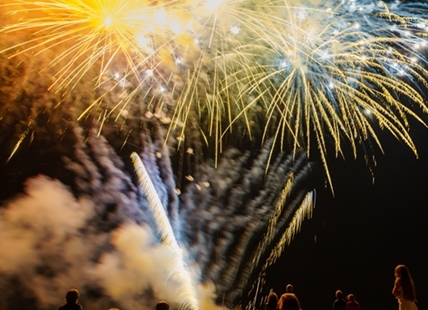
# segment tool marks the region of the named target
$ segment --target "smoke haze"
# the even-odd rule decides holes
[[[64,294],[72,287],[79,289],[84,308],[95,310],[116,307],[124,310],[151,309],[158,300],[166,300],[174,306],[181,302],[181,283],[172,277],[175,266],[172,252],[162,243],[145,195],[139,187],[129,155],[135,151],[140,155],[149,173],[183,251],[202,309],[215,309],[222,304],[229,306],[248,303],[247,297],[270,252],[279,240],[275,239],[259,254],[258,249],[259,241],[265,234],[284,186],[292,178],[294,186],[286,201],[276,232],[279,236],[284,232],[294,213],[312,186],[310,178],[313,172],[303,153],[299,151],[294,156],[278,151],[270,158],[270,143],[260,146],[261,138],[251,141],[247,138],[224,151],[219,160],[215,160],[201,138],[191,139],[201,134],[193,114],[189,116],[189,126],[186,130],[186,141],[180,141],[180,128],[167,135],[168,125],[164,118],[170,113],[167,106],[164,111],[140,94],[135,95],[125,109],[107,115],[122,94],[119,88],[110,91],[97,106],[80,118],[83,112],[104,91],[102,87],[94,90],[95,72],[89,72],[73,86],[73,92],[50,89],[56,71],[66,64],[59,62],[53,67],[49,65],[58,50],[50,49],[38,57],[28,54],[10,58],[10,53],[0,53],[0,235],[0,309],[57,309],[64,301]],[[1,35],[0,50],[27,39],[29,34],[24,31],[13,35]],[[258,145],[258,149],[249,151],[244,148],[246,142],[249,148]],[[261,263],[252,267],[252,262],[257,256]],[[111,89],[107,82],[103,86]]]

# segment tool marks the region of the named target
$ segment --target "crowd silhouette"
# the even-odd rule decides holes
[[[395,269],[395,280],[392,292],[393,296],[398,300],[399,310],[418,310],[416,303],[416,297],[414,284],[408,268],[404,265],[398,265]],[[271,291],[267,297],[264,306],[264,310],[302,310],[299,300],[294,292],[294,287],[292,284],[288,284],[283,294],[279,296],[275,292]],[[336,299],[334,300],[332,310],[361,310],[361,306],[354,294],[348,294],[345,301],[343,292],[340,290],[336,290],[335,295]],[[65,299],[66,303],[62,306],[57,309],[59,310],[83,310],[83,308],[78,302],[79,296],[79,292],[77,289],[73,288],[66,293]],[[160,301],[155,305],[155,310],[170,310],[170,306],[168,302],[164,301]],[[111,308],[107,310],[121,310],[118,308]]]
[[[418,310],[416,303],[416,297],[414,284],[408,268],[404,265],[398,265],[395,269],[395,280],[392,292],[393,296],[397,299],[399,307],[397,308],[400,310]],[[294,286],[289,283],[286,287],[285,293],[278,297],[277,293],[271,291],[267,297],[266,302],[264,306],[264,310],[302,310],[299,300],[294,292]],[[343,292],[338,289],[335,293],[336,298],[333,303],[332,310],[361,310],[361,305],[356,299],[355,295],[351,293],[347,295],[345,300]]]
[[[270,292],[266,300],[264,310],[302,310],[299,300],[295,294],[293,285],[289,284],[286,287],[286,292],[279,297],[275,292]],[[341,290],[337,290],[335,294],[336,298],[333,303],[333,310],[361,310],[361,307],[359,303],[355,298],[355,294],[350,294],[346,297],[346,301],[343,297],[343,293]],[[400,309],[398,310],[406,310],[408,309]],[[412,310],[418,310],[417,309],[409,309]]]

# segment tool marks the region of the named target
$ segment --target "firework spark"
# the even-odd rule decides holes
[[[27,53],[41,54],[47,50],[60,50],[49,66],[59,67],[50,86],[58,90],[71,90],[82,77],[96,71],[93,87],[100,92],[99,99],[84,109],[82,116],[92,110],[102,111],[104,119],[111,117],[114,110],[123,113],[134,95],[143,94],[143,108],[157,115],[170,125],[170,130],[180,128],[179,135],[184,140],[187,126],[193,122],[201,131],[203,139],[214,146],[216,155],[222,152],[221,140],[237,126],[236,134],[252,138],[260,125],[256,111],[264,110],[263,131],[260,135],[265,139],[273,136],[279,146],[306,147],[308,155],[314,138],[331,185],[327,162],[328,136],[333,140],[336,156],[343,155],[343,142],[348,141],[356,157],[358,145],[370,138],[382,149],[376,125],[387,130],[398,139],[403,141],[417,154],[416,148],[408,132],[408,115],[423,122],[406,103],[414,103],[426,114],[425,100],[418,85],[427,86],[424,53],[427,21],[422,13],[424,5],[419,3],[407,4],[349,0],[340,2],[330,1],[321,5],[316,1],[261,1],[239,0],[149,1],[145,0],[123,1],[75,1],[59,0],[39,2],[17,1],[3,6],[4,10],[19,18],[2,29],[3,36],[24,30],[28,35],[22,42],[4,49],[12,58]],[[111,93],[118,93],[115,102],[109,106],[100,108],[105,97]]]
[[[269,5],[272,34],[261,38],[254,61],[259,72],[248,79],[248,93],[256,93],[254,104],[263,102],[267,117],[266,136],[270,130],[278,142],[291,136],[294,147],[305,146],[310,154],[311,138],[315,137],[316,143],[327,171],[327,137],[333,137],[336,155],[342,154],[342,140],[349,141],[357,157],[357,144],[371,137],[382,150],[381,142],[378,138],[377,125],[388,130],[398,139],[402,140],[417,154],[416,148],[408,132],[408,115],[423,123],[415,111],[411,110],[404,102],[410,101],[416,104],[424,113],[428,112],[419,85],[427,86],[426,60],[423,53],[426,42],[425,20],[419,16],[412,16],[411,12],[401,9],[400,14],[392,12],[392,7],[397,11],[402,7],[390,6],[382,2],[361,3],[357,1],[343,2],[333,8],[325,7],[311,8],[294,6],[290,3],[273,1]]]
[[[134,74],[141,78],[141,72],[145,70],[156,70],[156,66],[149,61],[162,52],[163,46],[170,45],[177,35],[168,35],[178,21],[168,22],[168,10],[174,10],[177,6],[176,1],[170,1],[162,5],[144,1],[54,1],[36,2],[18,1],[13,4],[3,6],[11,8],[9,13],[13,15],[24,15],[18,22],[5,27],[2,32],[9,33],[20,31],[25,31],[29,36],[28,40],[8,48],[13,50],[13,56],[30,52],[41,53],[46,50],[61,47],[62,52],[52,60],[50,65],[54,66],[65,63],[57,73],[51,87],[59,88],[72,86],[73,82],[82,78],[95,66],[99,70],[98,74],[99,78],[106,75],[114,79],[123,79],[123,72],[114,70],[114,61],[123,60],[122,69],[128,75]],[[174,13],[176,19],[181,15]]]
[[[213,148],[216,155],[223,151],[223,142],[251,139],[262,141],[272,138],[274,142],[263,147],[263,164],[256,165],[258,181],[253,181],[254,171],[248,171],[244,179],[245,158],[236,166],[236,157],[230,160],[230,169],[222,168],[230,183],[218,179],[215,195],[207,195],[209,179],[196,183],[180,216],[187,225],[198,224],[198,235],[193,235],[194,227],[188,227],[184,236],[195,261],[201,265],[204,281],[216,281],[218,292],[223,293],[229,303],[237,301],[249,276],[257,277],[260,265],[253,269],[247,257],[258,258],[257,249],[249,246],[250,241],[266,236],[261,246],[268,266],[280,253],[297,226],[285,230],[291,215],[276,198],[283,199],[277,180],[278,171],[268,168],[277,146],[294,150],[294,158],[299,157],[298,147],[305,147],[307,154],[312,152],[311,147],[316,144],[331,184],[327,161],[330,139],[337,157],[343,155],[344,142],[350,144],[356,157],[359,144],[371,138],[382,149],[377,126],[403,141],[416,153],[416,148],[408,131],[410,116],[423,123],[418,110],[427,113],[423,92],[427,79],[425,51],[428,21],[424,14],[428,5],[418,2],[388,3],[370,0],[316,1],[206,0],[166,1],[136,0],[131,1],[77,0],[13,1],[9,4],[2,0],[1,56],[15,62],[14,72],[28,64],[30,73],[22,84],[31,83],[34,78],[43,77],[51,82],[36,81],[57,96],[51,102],[80,102],[80,110],[69,113],[81,123],[92,113],[100,124],[98,135],[106,131],[108,120],[129,119],[136,110],[147,118],[156,117],[169,128],[168,136],[178,133],[178,143],[196,137]],[[93,178],[94,188],[104,180],[95,168],[106,169],[103,160],[97,158],[97,164],[77,165],[69,161],[68,165],[82,174],[79,185],[82,191],[87,191],[87,183]],[[42,114],[36,106],[16,127],[21,129],[7,160],[11,163],[18,150],[33,132],[30,124]],[[255,201],[237,208],[237,202],[250,195],[235,184],[241,182],[251,189],[266,181],[270,182]],[[1,121],[6,129],[12,126],[2,118],[8,113],[6,105],[22,103],[11,74],[7,77],[7,91],[14,92],[13,100],[3,100]],[[130,192],[137,192],[121,169],[111,164],[106,164],[119,179],[113,184],[121,184],[125,179]],[[135,201],[128,217],[138,222],[147,220]],[[254,217],[246,216],[254,210],[263,211],[264,227],[253,228]],[[79,83],[86,83],[94,94],[94,101],[84,102]],[[91,132],[92,154],[105,160],[108,156],[97,151],[96,135]],[[22,97],[40,100],[48,108],[50,101],[29,91]],[[271,205],[277,205],[276,211],[263,209],[271,191],[275,192]],[[210,240],[209,250],[206,229],[209,225],[221,242]],[[307,201],[301,212],[293,223],[300,223],[303,216],[313,206]],[[42,66],[26,60],[44,56],[50,60]],[[216,260],[218,252],[223,258],[233,251],[233,260]],[[231,202],[228,206],[217,207],[219,197]],[[109,212],[110,201],[106,199],[105,215]],[[61,128],[60,138],[66,136],[67,128]],[[283,223],[279,230],[272,231],[277,222]],[[198,197],[204,204],[196,205],[194,201]],[[39,130],[37,134],[47,136],[47,131]],[[55,128],[66,125],[58,121]],[[303,199],[307,192],[297,194]],[[17,36],[9,46],[11,36]],[[125,134],[127,142],[131,131]],[[230,224],[231,214],[235,222]],[[234,235],[242,236],[235,241]],[[53,122],[46,120],[46,126]]]

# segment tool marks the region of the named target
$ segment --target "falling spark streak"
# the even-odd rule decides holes
[[[293,238],[300,230],[304,219],[312,217],[312,212],[315,206],[316,200],[316,195],[315,191],[310,191],[312,192],[308,192],[297,211],[295,213],[288,227],[282,236],[280,241],[272,252],[264,268],[264,271],[277,260],[280,256],[286,245],[290,244]]]
[[[179,309],[183,309],[189,307],[194,310],[198,310],[199,307],[195,292],[188,269],[184,262],[182,251],[178,244],[164,208],[147,171],[143,163],[137,153],[133,152],[131,156],[132,161],[141,186],[145,193],[152,209],[154,218],[158,229],[162,236],[162,243],[169,247],[175,256],[177,266],[175,270],[176,272],[175,276],[181,281],[183,287],[179,304]]]
[[[262,270],[259,274],[257,282],[258,283],[263,279],[264,276],[268,267],[275,263],[278,258],[280,257],[286,246],[290,244],[293,238],[300,230],[303,221],[307,218],[311,218],[313,210],[315,206],[315,190],[307,193],[301,204],[295,213],[287,228],[282,235],[278,243],[276,244],[262,268]],[[273,215],[269,224],[270,226],[269,230],[273,229],[271,225],[275,225],[278,216],[277,209],[274,215]],[[266,243],[270,241],[271,233],[270,230],[264,239],[259,246],[266,246]],[[286,198],[287,192],[287,187],[291,184],[287,184],[281,195],[281,199],[278,201],[277,208],[278,208],[280,201]],[[253,284],[253,290],[254,288],[257,296],[259,289],[258,284],[257,285],[256,289]],[[245,309],[250,310],[251,303]],[[257,264],[259,257],[254,263]]]
[[[18,149],[23,141],[27,136],[30,130],[30,127],[28,127],[27,130],[26,130],[21,134],[19,139],[7,160],[6,159],[6,163],[9,163],[12,158],[15,154]]]
[[[263,239],[260,241],[257,252],[261,253],[265,251],[266,246],[271,243],[276,234],[277,234],[276,229],[279,220],[282,214],[284,206],[286,205],[286,200],[289,195],[292,188],[294,178],[292,174],[289,179],[285,185],[277,202],[275,207],[275,211],[269,221],[267,231]],[[259,261],[259,257],[256,258],[253,264],[258,265]]]

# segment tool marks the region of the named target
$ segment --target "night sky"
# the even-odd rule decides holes
[[[387,131],[379,136],[384,148],[384,155],[377,147],[373,148],[377,164],[370,169],[363,160],[362,152],[356,160],[346,149],[346,159],[335,159],[331,153],[329,161],[331,176],[334,188],[334,198],[330,188],[321,181],[317,189],[317,199],[313,217],[303,223],[301,232],[295,236],[294,240],[274,266],[270,268],[267,277],[267,285],[271,287],[279,294],[283,293],[288,282],[293,284],[303,310],[327,310],[332,308],[336,290],[341,289],[345,295],[353,293],[361,304],[363,310],[377,310],[398,309],[397,302],[391,293],[394,280],[394,267],[399,264],[404,264],[409,267],[415,283],[419,310],[428,309],[428,245],[426,241],[428,234],[428,210],[427,206],[428,188],[428,129],[417,123],[412,121],[410,133],[420,153],[417,159],[408,146],[396,140]],[[24,109],[19,112],[21,123],[4,127],[27,128],[28,117]],[[3,186],[0,198],[10,194]],[[5,150],[0,149],[0,158],[8,157],[9,151],[4,156]],[[11,134],[5,131],[1,133],[5,139]],[[322,178],[322,167],[320,165],[318,177]],[[33,157],[28,162],[28,167],[32,166]],[[23,171],[17,171],[17,175],[24,175]],[[4,179],[3,184],[11,181]]]
[[[378,164],[372,169],[376,179],[373,185],[371,172],[360,155],[355,161],[350,154],[346,154],[346,160],[330,158],[330,168],[335,194],[333,198],[330,188],[319,185],[317,189],[317,201],[313,217],[303,223],[302,230],[285,250],[281,259],[269,271],[267,282],[279,294],[283,293],[287,284],[292,283],[300,300],[303,310],[314,310],[331,309],[335,291],[340,288],[345,294],[353,293],[361,304],[363,310],[388,309],[397,309],[398,305],[391,293],[394,280],[393,269],[398,264],[405,264],[409,267],[415,281],[419,310],[427,309],[428,299],[425,293],[428,287],[428,267],[426,263],[428,254],[428,245],[426,241],[428,213],[426,201],[428,186],[428,129],[413,121],[410,132],[419,152],[418,160],[406,145],[396,140],[387,132],[380,135],[385,154],[374,148]]]
[[[292,283],[300,300],[303,310],[331,309],[335,291],[340,288],[345,295],[353,293],[364,310],[379,309],[397,309],[398,305],[391,293],[394,280],[394,269],[397,264],[404,264],[408,266],[414,279],[419,309],[427,309],[428,303],[426,293],[428,286],[428,245],[426,241],[428,230],[427,222],[428,218],[427,200],[428,182],[428,130],[419,124],[412,124],[411,133],[419,152],[418,160],[407,146],[397,141],[387,133],[382,134],[382,138],[385,155],[375,150],[377,157],[377,166],[373,168],[375,179],[374,185],[369,170],[360,156],[356,161],[350,157],[345,161],[340,159],[332,160],[331,169],[335,193],[334,199],[330,190],[321,186],[317,191],[317,202],[313,217],[303,223],[302,229],[269,275],[269,283],[276,283],[273,288],[278,293],[282,294],[287,283]]]

